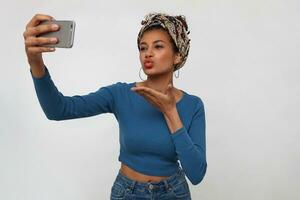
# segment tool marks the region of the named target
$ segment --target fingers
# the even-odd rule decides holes
[[[46,47],[41,45],[50,44],[54,44],[58,42],[58,40],[57,38],[53,38],[37,37],[27,37],[25,41],[25,48],[29,56],[30,55],[39,54],[43,52],[51,52],[55,51],[55,48],[51,47]]]
[[[38,54],[44,52],[51,52],[55,51],[55,48],[51,47],[28,47],[27,51],[30,53],[34,54]]]
[[[51,52],[55,51],[55,48],[47,47],[42,45],[49,44],[54,44],[58,42],[58,38],[54,38],[36,37],[40,34],[59,30],[59,26],[55,24],[41,24],[41,22],[46,21],[50,21],[54,19],[52,16],[48,15],[40,14],[36,14],[29,22],[26,26],[26,30],[23,33],[24,41],[25,45],[25,49],[29,60],[38,56],[39,57],[42,52]]]
[[[28,27],[24,33],[23,35],[25,40],[27,37],[41,35],[39,34],[46,33],[52,31],[57,31],[59,28],[59,26],[55,24],[48,24],[44,25],[40,25],[35,27]]]
[[[140,91],[144,93],[142,94],[148,94],[146,95],[153,98],[157,98],[157,95],[154,94],[150,91],[145,90],[145,91],[142,90]]]
[[[152,104],[158,104],[156,103],[157,101],[157,97],[154,95],[142,90],[136,90],[137,93],[143,96],[149,100]]]
[[[141,95],[146,97],[149,98],[153,98],[150,94],[144,91],[140,90],[141,91],[135,91],[140,94],[141,94]]]
[[[40,14],[36,14],[29,22],[26,26],[26,29],[30,27],[34,27],[38,25],[41,21],[43,21],[50,20],[48,21],[55,19],[52,16],[48,15]]]
[[[144,91],[150,95],[154,97],[159,96],[161,96],[161,93],[153,89],[147,87],[141,86],[137,86],[139,87],[134,87],[133,90],[136,91]]]
[[[152,96],[148,93],[144,91],[137,91],[140,95],[144,96],[151,104],[157,107],[158,107],[159,102],[158,102],[156,98]]]
[[[37,46],[47,44],[53,44],[57,43],[58,39],[57,38],[53,38],[37,37],[30,37],[25,40],[25,45],[29,47],[30,46]]]

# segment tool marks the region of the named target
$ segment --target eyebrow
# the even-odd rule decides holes
[[[161,40],[157,40],[152,43],[163,42],[165,43],[165,41]],[[141,42],[140,45],[144,44],[148,44],[145,42]]]

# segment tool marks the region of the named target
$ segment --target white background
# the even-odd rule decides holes
[[[105,114],[87,118],[56,122],[47,120],[40,106],[35,93],[24,49],[23,33],[28,22],[36,13],[48,14],[57,19],[76,20],[76,30],[73,49],[59,49],[55,52],[44,54],[44,60],[56,85],[64,95],[81,95],[97,90],[99,87],[120,81],[127,82],[140,81],[138,74],[140,65],[136,40],[142,18],[149,12],[153,11],[186,16],[191,32],[191,48],[187,62],[181,70],[179,79],[174,78],[174,85],[187,92],[201,97],[205,104],[207,132],[207,157],[208,167],[206,176],[200,184],[195,186],[189,183],[193,199],[210,200],[292,200],[300,199],[300,148],[299,144],[300,134],[299,118],[300,110],[299,58],[300,44],[300,1],[294,0],[228,0],[224,1],[212,0],[190,1],[126,1],[74,0],[70,1],[52,0],[29,0],[23,1],[12,0],[2,2],[0,9],[1,32],[0,71],[0,200],[96,200],[109,199],[110,189],[120,167],[119,161],[118,124],[112,114]]]

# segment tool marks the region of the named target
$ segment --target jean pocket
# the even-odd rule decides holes
[[[110,199],[113,200],[122,200],[124,198],[125,194],[125,189],[123,185],[117,182],[115,182],[112,187],[111,190],[111,194]]]
[[[183,198],[190,199],[190,192],[188,184],[186,181],[181,182],[180,184],[176,184],[176,185],[172,187],[171,191],[177,199],[178,198]]]

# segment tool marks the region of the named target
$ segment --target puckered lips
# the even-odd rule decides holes
[[[145,68],[149,69],[153,67],[154,63],[152,60],[148,59],[147,58],[144,62],[144,64]]]

